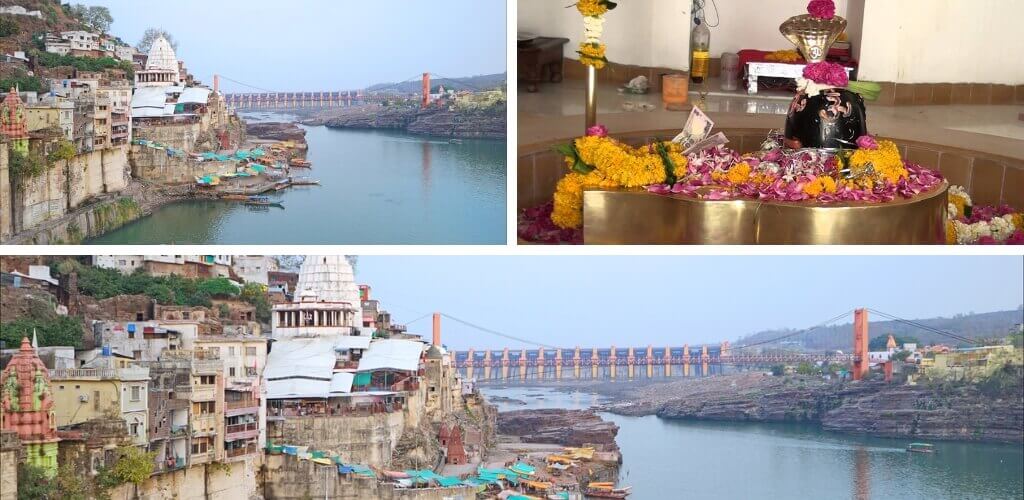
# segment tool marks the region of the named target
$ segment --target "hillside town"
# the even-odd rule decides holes
[[[435,314],[430,335],[426,339],[395,323],[369,284],[357,284],[351,261],[343,256],[306,256],[297,271],[282,269],[275,257],[208,255],[103,255],[74,258],[10,257],[2,258],[2,374],[2,498],[54,498],[70,494],[114,498],[466,498],[505,485],[505,476],[480,476],[477,471],[494,442],[496,411],[486,403],[472,383],[458,375],[452,356],[442,342],[441,317]]]

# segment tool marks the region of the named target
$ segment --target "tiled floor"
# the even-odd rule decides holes
[[[1008,105],[881,106],[868,102],[869,129],[873,133],[923,142],[940,143],[1017,158],[1024,158],[1024,122],[1018,118],[1024,106]],[[538,93],[518,92],[519,143],[523,145],[568,137],[579,133],[584,111],[584,81],[567,80],[559,84],[544,84]],[[613,85],[601,85],[598,89],[598,122],[605,123],[613,132],[681,128],[688,111],[670,111],[663,108],[659,92],[643,95],[621,94]],[[781,128],[792,93],[777,91],[763,91],[755,96],[750,96],[742,89],[734,92],[710,91],[706,98],[706,111],[719,125],[731,127]],[[691,89],[690,96],[691,103],[700,96]],[[717,82],[711,81],[708,88],[718,88]]]

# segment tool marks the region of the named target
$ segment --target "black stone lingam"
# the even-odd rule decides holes
[[[785,126],[785,143],[787,147],[794,149],[806,148],[843,149],[856,149],[856,138],[867,134],[865,106],[861,95],[845,89],[832,88],[820,90],[818,94],[811,96],[803,92],[798,93],[790,105]]]

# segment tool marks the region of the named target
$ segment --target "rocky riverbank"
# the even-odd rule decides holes
[[[462,110],[439,107],[421,108],[417,106],[385,106],[373,104],[326,110],[315,116],[301,120],[301,124],[313,126],[322,125],[332,128],[376,129],[402,130],[409,133],[432,136],[454,138],[504,139],[506,135],[506,106],[500,105],[485,109]]]
[[[518,436],[521,442],[555,444],[572,447],[593,446],[598,449],[608,451],[617,450],[615,439],[619,429],[615,423],[605,421],[592,410],[546,409],[518,410],[498,413],[497,428],[499,434]]]
[[[246,122],[246,132],[249,137],[264,140],[287,141],[293,141],[299,143],[305,143],[306,131],[300,127],[296,123],[288,122]]]
[[[892,385],[881,382],[839,382],[799,376],[774,377],[757,373],[682,380],[638,387],[632,391],[604,390],[598,386],[590,387],[615,399],[602,408],[613,413],[638,416],[651,414],[670,419],[770,422],[802,422],[819,424],[825,430],[885,437],[931,440],[955,440],[1024,443],[1024,396],[1019,388],[995,394],[986,394],[976,385]]]

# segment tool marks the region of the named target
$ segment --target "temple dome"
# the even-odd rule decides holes
[[[295,302],[306,302],[311,300],[311,293],[315,293],[317,302],[349,302],[356,310],[361,310],[360,291],[355,281],[353,268],[345,256],[307,256],[300,268],[296,287]],[[361,313],[357,318],[361,323]]]
[[[153,43],[149,51],[145,70],[157,70],[178,71],[178,64],[176,55],[173,48],[166,38],[160,35]]]

